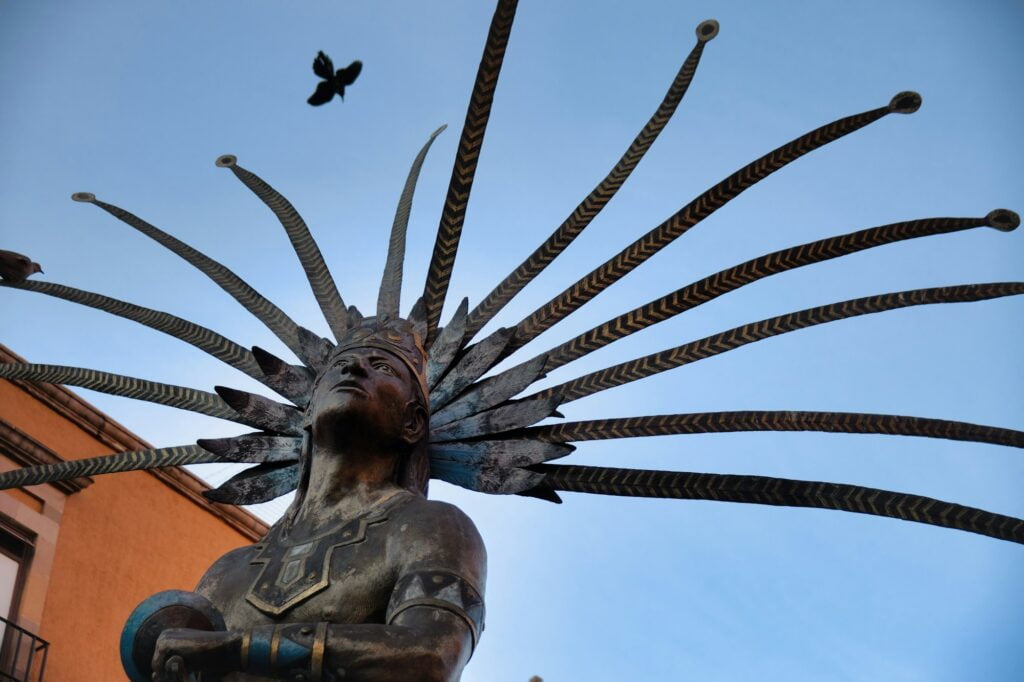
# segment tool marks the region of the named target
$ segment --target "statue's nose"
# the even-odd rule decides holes
[[[368,370],[365,359],[361,357],[353,357],[344,363],[341,368],[342,373],[358,376],[368,376]]]

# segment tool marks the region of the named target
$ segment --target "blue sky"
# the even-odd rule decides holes
[[[456,144],[493,2],[137,2],[96,0],[86,3],[0,2],[0,247],[33,255],[51,280],[179,314],[239,341],[291,357],[275,338],[200,273],[101,211],[69,200],[72,191],[87,191],[136,213],[228,265],[306,327],[328,333],[284,233],[267,209],[213,159],[229,152],[287,196],[309,223],[347,301],[372,310],[394,207],[410,162],[432,129],[449,123],[427,160],[413,209],[404,293],[406,311],[422,286]],[[921,91],[925,104],[913,116],[890,116],[787,167],[748,191],[515,357],[527,358],[627,309],[749,257],[831,235],[911,218],[982,215],[999,206],[1024,211],[1020,2],[604,2],[523,0],[517,16],[480,162],[445,319],[465,294],[474,303],[548,235],[612,166],[657,105],[692,44],[694,26],[712,16],[722,25],[674,119],[616,198],[570,249],[511,304],[490,328],[512,324],[733,170],[800,134],[839,117],[883,105],[901,89]],[[1024,677],[1024,553],[1020,546],[959,532],[854,514],[704,502],[637,500],[566,494],[561,507],[527,499],[488,497],[435,483],[431,495],[457,503],[475,520],[489,548],[488,627],[464,681],[580,680],[1018,680]],[[955,419],[1023,429],[1024,299],[920,307],[820,326],[756,344],[567,405],[569,419],[715,410],[780,409],[864,411]],[[916,493],[1023,517],[1024,463],[1012,448],[897,437],[800,434],[726,434],[584,443],[568,462],[828,480]],[[549,376],[554,382],[764,317],[859,296],[928,286],[1023,279],[1024,235],[981,229],[888,246],[766,279],[613,345]],[[214,383],[260,391],[250,379],[178,341],[97,311],[17,291],[0,291],[4,322],[0,340],[33,362],[78,365],[210,390]],[[197,415],[83,391],[88,399],[158,447],[245,430]],[[309,64],[320,48],[341,65],[360,58],[366,67],[344,101],[313,109],[304,103],[316,83]],[[229,473],[212,464],[198,471],[216,483]]]

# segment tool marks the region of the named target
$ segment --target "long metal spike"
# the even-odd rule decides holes
[[[206,275],[250,312],[278,337],[288,348],[301,358],[296,332],[297,324],[286,314],[228,268],[183,242],[120,207],[98,200],[92,193],[78,192],[72,195],[73,200],[95,205],[162,245],[182,258]]]
[[[920,106],[921,98],[917,93],[905,92],[896,95],[886,106],[836,120],[786,143],[740,169],[700,195],[663,222],[524,319],[517,326],[516,340],[509,346],[509,353],[522,346],[592,299],[705,218],[747,189],[786,165],[808,153],[859,129],[891,113],[912,113]]]
[[[981,534],[995,538],[1024,544],[1024,520],[922,496],[851,485],[760,476],[642,470],[566,465],[537,465],[534,469],[546,475],[546,482],[556,490],[637,497],[706,500],[828,509],[888,517]]]
[[[797,411],[730,411],[657,415],[568,422],[527,428],[519,435],[524,438],[557,443],[666,435],[756,431],[811,431],[840,433],[901,435],[987,443],[1024,449],[1024,432],[1003,428],[956,421],[908,416],[841,412]]]
[[[336,285],[317,245],[304,221],[290,202],[258,176],[238,165],[234,155],[223,155],[216,160],[216,166],[229,168],[246,186],[272,210],[284,228],[305,272],[315,297],[335,337],[340,339],[348,327],[348,317],[345,305],[337,289]]]
[[[0,367],[0,378],[32,381],[44,383],[73,385],[110,394],[151,402],[240,423],[247,423],[230,406],[217,395],[186,387],[150,381],[133,377],[83,368],[53,365],[22,363],[2,363]]]
[[[458,147],[448,190],[425,283],[423,296],[426,306],[428,335],[425,342],[428,347],[436,332],[445,300],[463,226],[468,202],[498,79],[517,7],[517,0],[499,0],[492,20],[474,84]]]
[[[208,452],[196,445],[188,445],[118,453],[116,454],[27,467],[0,473],[0,489],[9,489],[96,475],[138,470],[224,461],[218,456]]]
[[[192,345],[266,385],[266,379],[251,351],[205,327],[172,315],[95,293],[55,283],[34,281],[14,282],[2,281],[0,285],[44,294],[101,310],[139,323],[167,334]]]
[[[548,359],[544,371],[549,372],[613,342],[761,279],[807,265],[818,263],[875,247],[915,238],[953,232],[986,225],[1006,232],[1019,225],[1019,217],[1012,211],[998,209],[981,218],[932,218],[899,222],[832,237],[773,252],[725,269],[605,322],[547,352]]]
[[[574,210],[564,222],[525,260],[484,298],[469,315],[467,336],[471,338],[580,235],[623,185],[671,118],[687,91],[698,66],[705,44],[718,34],[718,22],[708,19],[696,27],[697,42],[680,68],[658,108],[610,172]]]
[[[648,376],[722,353],[766,338],[833,321],[912,306],[939,303],[972,302],[1024,293],[1024,282],[1009,282],[962,285],[895,292],[828,304],[762,320],[744,325],[692,342],[593,372],[528,397],[544,397],[556,394],[563,395],[563,403],[573,401],[600,391],[644,378]]]
[[[442,125],[432,133],[417,155],[411,167],[401,194],[392,227],[386,263],[379,291],[377,307],[377,316],[381,318],[389,317],[396,318],[400,315],[400,299],[408,223],[416,184],[426,156],[434,140],[446,129],[448,125]]]

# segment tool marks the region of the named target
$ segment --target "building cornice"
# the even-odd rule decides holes
[[[4,420],[0,418],[0,445],[7,456],[23,467],[52,464],[64,461],[59,455]],[[53,482],[52,485],[66,494],[73,494],[92,484],[94,480],[90,477],[82,477]]]
[[[38,383],[21,380],[8,380],[13,384],[66,419],[115,452],[152,449],[151,445],[62,385]],[[203,481],[183,468],[169,467],[145,471],[254,541],[259,540],[269,529],[267,524],[250,513],[238,507],[213,503],[203,497],[202,492],[211,488]],[[25,363],[24,359],[0,343],[0,362]],[[59,461],[65,459],[48,450]]]

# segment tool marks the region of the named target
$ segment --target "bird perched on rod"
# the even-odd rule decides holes
[[[352,84],[358,76],[362,68],[362,62],[358,60],[354,61],[346,68],[335,71],[331,60],[323,51],[319,51],[313,62],[313,70],[315,74],[324,80],[318,84],[316,90],[307,100],[310,105],[317,106],[328,103],[336,93],[343,101],[345,87]]]
[[[0,250],[0,276],[4,281],[15,282],[23,282],[30,276],[35,273],[42,273],[43,271],[40,265],[32,261],[29,257],[12,251]]]

